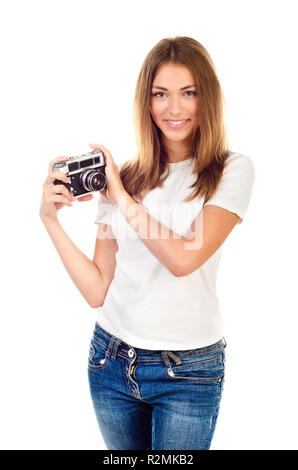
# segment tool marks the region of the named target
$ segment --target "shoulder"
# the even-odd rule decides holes
[[[227,158],[225,162],[225,168],[229,169],[234,168],[246,168],[246,169],[250,168],[254,168],[254,164],[252,158],[249,156],[245,154],[241,153],[231,153]]]
[[[245,154],[239,153],[233,153],[227,157],[224,168],[223,173],[223,177],[228,178],[233,178],[233,177],[242,179],[242,181],[247,179],[250,180],[254,180],[255,176],[255,166],[253,161],[251,157]]]

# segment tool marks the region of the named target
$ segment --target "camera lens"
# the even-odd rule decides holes
[[[80,183],[86,191],[97,191],[101,190],[105,187],[106,181],[105,175],[99,171],[90,169],[91,170],[86,170],[80,174]]]

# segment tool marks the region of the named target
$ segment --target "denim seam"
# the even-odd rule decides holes
[[[162,359],[156,358],[152,358],[152,360],[149,356],[147,359],[143,359],[138,356],[138,361],[141,362],[163,362]],[[124,355],[119,352],[118,351],[118,355],[121,357],[125,359],[129,359],[128,355]]]
[[[95,354],[95,349],[92,343],[90,343],[89,351],[89,355],[88,356],[90,361],[92,361],[93,358]]]
[[[92,344],[91,342],[90,347],[91,351],[92,349],[92,353],[91,358],[89,354],[88,359],[88,367],[94,369],[100,369],[104,368],[107,363],[107,361],[106,359],[104,363],[95,364],[93,361],[93,359],[96,353],[96,350]]]
[[[108,346],[107,343],[102,342],[102,341],[93,335],[92,339],[98,344],[104,348],[106,350]]]
[[[172,367],[174,371],[175,370],[180,370],[185,368],[186,367],[195,365],[200,364],[206,364],[214,361],[214,364],[220,363],[222,362],[217,360],[220,359],[222,359],[222,356],[215,356],[217,357],[201,361],[197,361],[189,363],[184,363],[180,365],[174,366]]]
[[[177,367],[179,369],[185,366],[191,365],[194,364],[203,364],[208,362],[213,361],[218,358],[221,358],[221,356],[216,356],[216,358],[214,358],[202,361],[198,361],[189,363],[184,363],[178,366],[173,366],[173,368]],[[147,362],[152,363],[164,363],[163,359],[161,358],[153,358],[149,357],[145,359],[138,357],[138,362],[143,362],[143,363]],[[129,359],[129,357],[118,352],[118,356],[119,356],[124,359]],[[218,363],[218,361],[215,362]]]
[[[88,362],[88,367],[92,369],[99,370],[104,369],[107,364],[107,360],[105,363],[98,365],[93,365],[89,363]]]
[[[169,376],[172,380],[179,379],[190,381],[200,382],[203,383],[207,382],[210,383],[210,382],[219,384],[223,379],[222,377],[211,377],[213,378],[207,377],[190,377],[180,376],[174,375],[176,376]]]
[[[207,349],[203,350],[205,351],[191,352],[187,353],[186,351],[178,351],[174,353],[180,357],[192,357],[204,355],[208,354],[215,351],[221,351],[224,349],[221,347],[215,347],[217,348]]]
[[[177,354],[177,356],[185,359],[189,358],[193,358],[217,351],[223,351],[225,350],[221,347],[217,347],[208,350],[207,348],[203,351],[199,352],[187,353],[183,351],[176,351],[175,349],[175,354]],[[93,338],[92,338],[97,344],[101,346],[106,350],[107,350],[108,346],[108,344],[103,342],[93,334]],[[146,362],[149,360],[153,362],[162,362],[162,359],[157,358],[157,359],[154,358],[149,356],[145,359],[138,359],[141,361]],[[118,348],[118,354],[120,355],[120,352],[127,354],[126,350],[122,348]],[[128,358],[128,356],[120,356],[122,357]]]

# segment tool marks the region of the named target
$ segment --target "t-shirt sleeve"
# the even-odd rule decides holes
[[[220,183],[214,194],[205,205],[216,205],[228,210],[236,214],[240,217],[238,224],[242,223],[243,218],[247,210],[251,198],[255,177],[255,170],[254,165],[250,157],[240,154],[232,154],[226,161],[226,163]]]
[[[114,204],[113,202],[107,199],[99,192],[98,197],[98,204],[97,208],[96,217],[94,221],[95,224],[101,223],[105,224],[112,225],[112,221],[113,215],[115,209]]]

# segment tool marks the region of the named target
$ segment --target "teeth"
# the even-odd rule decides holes
[[[180,121],[168,121],[170,124],[175,125],[180,125],[186,121],[187,120],[182,120]]]

